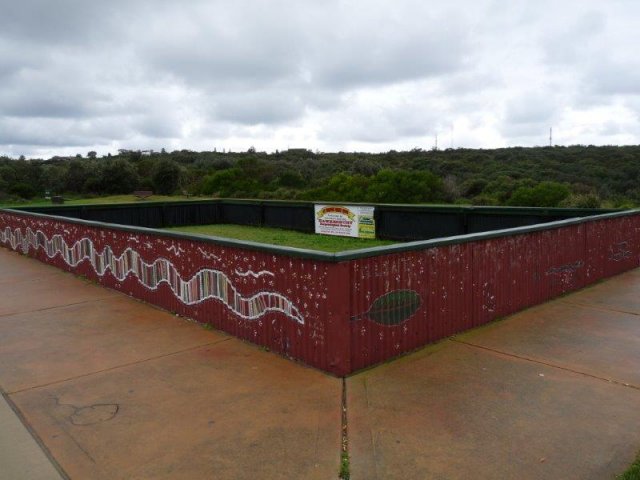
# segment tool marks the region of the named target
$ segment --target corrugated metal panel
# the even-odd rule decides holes
[[[613,219],[607,219],[597,222],[591,222],[585,225],[587,232],[587,255],[590,261],[587,272],[588,283],[612,276],[638,266],[640,261],[640,216],[631,216]]]
[[[382,361],[467,328],[471,327],[471,245],[452,245],[427,250],[355,260],[351,262],[351,355],[352,369],[356,370]]]
[[[68,222],[59,219],[0,212],[0,242],[65,270],[81,274],[104,285],[223,330],[231,334],[339,376],[388,359],[434,341],[557,296],[640,264],[640,215],[601,219],[534,232],[338,262],[331,262],[174,237]]]
[[[582,287],[599,279],[604,274],[618,273],[638,266],[640,241],[640,215],[565,227],[432,249],[421,252],[411,252],[354,260],[351,265],[352,343],[352,366],[354,370],[378,363],[420,346],[485,323]],[[416,293],[420,305],[411,316],[385,319],[380,312],[380,300],[390,293],[410,290]],[[596,235],[590,248],[586,233],[589,226]],[[404,299],[400,299],[390,310],[399,310]],[[598,272],[589,265],[605,262]],[[377,318],[369,318],[372,310]]]
[[[473,313],[474,325],[481,325],[494,319],[511,313],[539,302],[540,298],[539,286],[542,280],[538,268],[538,261],[540,253],[540,235],[533,234],[499,238],[473,243]]]
[[[540,288],[540,301],[544,301],[574,290],[581,288],[586,285],[586,275],[588,260],[586,250],[585,224],[580,224],[559,229],[543,231],[538,233],[540,240],[539,273],[541,279]]]
[[[496,318],[505,316],[565,293],[583,287],[586,283],[587,258],[585,250],[585,233],[584,224],[564,228],[488,240],[474,243],[473,249],[474,293],[474,323],[479,326]]]
[[[9,243],[17,241],[16,249],[25,248],[32,256],[66,270],[83,275],[104,285],[168,310],[214,326],[231,334],[332,373],[347,374],[349,366],[347,265],[316,261],[186,240],[91,227],[56,220],[0,214],[0,225]]]
[[[326,285],[327,298],[324,304],[324,317],[318,318],[318,324],[322,325],[325,332],[327,370],[339,375],[345,375],[352,372],[350,351],[351,347],[351,338],[349,325],[351,308],[349,284],[350,280],[349,269],[349,262],[344,262],[329,264],[318,262],[318,265],[323,265],[327,268]],[[310,283],[314,283],[315,279],[310,279]]]

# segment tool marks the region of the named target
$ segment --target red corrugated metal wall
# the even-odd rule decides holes
[[[473,326],[471,311],[471,244],[462,244],[417,251],[361,259],[350,262],[351,280],[351,367],[355,370],[374,364],[456,332]]]
[[[488,322],[585,286],[603,278],[640,266],[640,215],[593,221],[551,229],[430,249],[351,261],[351,302],[355,318],[351,328],[352,341],[351,362],[354,370],[375,364],[423,345]],[[398,321],[385,321],[379,313],[370,319],[366,314],[376,300],[392,292],[408,291],[414,291],[419,299],[419,306],[415,311],[407,307]],[[400,298],[390,309],[398,309],[404,299]]]
[[[337,375],[349,373],[348,300],[347,265],[303,259],[188,240],[93,227],[63,221],[0,213],[1,239],[28,254],[62,269],[82,275],[103,285],[174,312],[214,326],[233,335]]]
[[[640,265],[640,215],[606,218],[545,230],[334,263],[177,238],[98,227],[49,218],[0,212],[0,242],[65,270],[81,274],[104,285],[201,322],[336,375],[344,375],[487,322]]]
[[[575,289],[580,288],[586,284],[585,223],[563,228],[492,239],[473,243],[473,297],[474,325],[482,325],[492,320],[512,313]]]
[[[590,222],[585,224],[587,231],[587,255],[590,260],[586,273],[589,283],[629,270],[638,266],[638,252],[640,252],[640,215],[606,219],[595,222]]]

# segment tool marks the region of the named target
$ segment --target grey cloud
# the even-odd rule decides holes
[[[134,131],[138,132],[141,136],[152,139],[170,139],[179,137],[181,133],[180,125],[176,119],[166,114],[154,114],[150,115],[143,115],[138,118],[136,118],[131,122],[131,126]]]
[[[436,25],[429,26],[417,25],[407,30],[401,25],[376,25],[366,31],[346,38],[330,38],[329,46],[311,70],[313,77],[319,84],[341,89],[370,85],[383,85],[415,79],[440,76],[461,67],[466,53],[468,39],[462,28],[447,28]]]
[[[591,80],[590,85],[594,93],[601,95],[640,95],[640,62],[633,60],[623,63],[609,60],[601,62],[591,73]]]
[[[567,65],[582,64],[595,54],[599,54],[599,47],[597,42],[601,34],[605,31],[606,23],[606,17],[603,12],[589,11],[580,15],[574,20],[568,24],[562,24],[547,32],[543,32],[539,34],[543,43],[546,60],[556,68],[561,68]]]
[[[397,133],[394,126],[388,123],[385,119],[375,118],[370,118],[365,122],[351,123],[342,121],[327,125],[322,131],[322,138],[326,140],[342,142],[347,142],[351,141],[373,143],[372,144],[389,142],[397,138]]]
[[[120,26],[132,21],[132,17],[136,4],[144,3],[137,0],[112,0],[101,2],[78,0],[23,0],[18,2],[4,0],[0,17],[0,30],[3,34],[17,39],[26,44],[40,44],[47,47],[58,45],[88,46],[107,40],[118,40],[114,35]]]
[[[609,136],[617,135],[626,133],[627,129],[625,125],[621,125],[619,122],[609,121],[601,126],[600,134],[604,135]]]
[[[14,118],[0,117],[0,145],[47,146],[53,146],[58,147],[103,145],[111,143],[114,138],[126,138],[130,136],[131,128],[129,118],[114,118],[88,121],[56,118],[35,118],[27,122],[20,118]]]
[[[0,144],[12,146],[43,146],[64,147],[90,144],[97,139],[93,138],[83,138],[76,134],[69,135],[62,132],[67,128],[48,128],[41,130],[36,130],[31,126],[21,125],[5,120],[0,119]]]
[[[268,92],[259,92],[221,97],[217,100],[215,110],[215,118],[219,120],[251,125],[263,123],[272,124],[283,123],[300,117],[304,112],[305,106],[301,99],[293,93],[272,91]]]
[[[275,82],[282,78],[286,78],[296,74],[296,65],[292,58],[294,52],[288,52],[286,46],[272,42],[268,45],[252,46],[251,42],[261,42],[260,38],[250,38],[239,40],[221,38],[216,35],[208,36],[199,34],[192,38],[180,38],[179,33],[166,39],[157,39],[143,53],[151,67],[164,71],[187,83],[193,83],[200,87],[213,89],[223,86],[231,90],[251,88]]]
[[[395,22],[390,21],[381,6],[372,5],[373,17],[369,25],[367,16],[353,10],[354,15],[335,21],[324,13],[315,18],[303,9],[276,2],[276,8],[240,14],[234,8],[221,19],[213,18],[213,28],[204,28],[202,21],[179,13],[173,29],[164,37],[151,36],[144,48],[145,56],[153,67],[169,73],[184,83],[193,85],[212,96],[218,95],[228,114],[221,117],[246,123],[277,123],[304,113],[304,106],[319,109],[335,106],[342,92],[367,86],[383,85],[441,75],[462,65],[469,38],[456,20],[444,26],[435,21],[427,27],[417,18],[407,17]],[[282,99],[286,103],[280,108],[266,108],[264,118],[259,116],[259,107],[251,114],[241,105],[233,109],[230,100],[236,92],[249,93],[254,102],[272,105],[276,102],[265,97],[281,98],[280,92],[284,87],[296,101]],[[276,19],[282,16],[279,11],[286,10],[287,22],[279,23]],[[227,22],[235,26],[245,24],[248,28],[223,28]],[[160,27],[151,26],[152,32]],[[257,100],[261,94],[265,99]]]
[[[540,92],[536,93],[532,92],[507,103],[506,111],[500,127],[500,132],[504,138],[508,139],[509,145],[543,145],[548,144],[549,128],[556,126],[559,113],[558,106],[562,103],[561,99],[551,93],[545,94]]]
[[[70,89],[59,88],[56,84],[53,88],[40,88],[36,89],[20,88],[6,89],[0,92],[0,110],[5,116],[26,117],[71,118],[79,118],[96,112],[93,95],[83,95]]]
[[[280,1],[267,2],[261,1],[231,3],[219,2],[195,2],[189,9],[179,4],[167,4],[159,11],[149,11],[144,26],[145,33],[136,44],[141,62],[152,69],[166,72],[183,82],[210,89],[219,88],[244,90],[295,76],[299,58],[297,42],[292,41],[299,29],[295,21],[279,21],[279,11],[286,8],[294,18],[298,9],[295,4],[290,6]]]
[[[519,124],[507,125],[500,130],[506,138],[510,139],[510,143],[515,140],[519,143],[525,145],[543,145],[548,144],[550,129],[549,131],[550,126],[540,123],[531,123],[527,124]]]
[[[7,88],[7,82],[13,81],[17,75],[25,71],[37,69],[43,63],[46,56],[42,48],[27,47],[22,43],[11,38],[3,38],[1,30],[0,32],[0,79],[3,83],[3,88]]]
[[[15,97],[6,102],[2,102],[3,111],[9,116],[28,117],[71,118],[82,116],[88,111],[72,99],[56,98],[46,97],[48,98],[36,98],[32,97],[25,99]]]
[[[358,104],[334,119],[332,113],[328,115],[321,131],[322,138],[343,142],[355,141],[372,143],[374,144],[409,138],[427,137],[432,138],[435,133],[447,124],[438,111],[433,109],[411,108],[409,104],[404,103],[393,107],[386,107],[370,106],[360,101]]]
[[[486,91],[501,89],[504,91],[507,87],[505,80],[501,75],[499,71],[476,71],[471,68],[443,76],[439,85],[439,89],[442,95],[455,99],[456,102],[465,102],[473,101],[473,98]]]
[[[548,123],[555,114],[557,110],[558,98],[551,93],[547,95],[539,93],[532,93],[516,99],[508,103],[504,122],[513,125],[522,125]]]
[[[640,39],[634,21],[640,10],[634,1],[610,0],[605,4],[591,0],[551,1],[450,0],[446,5],[415,0],[379,1],[194,0],[185,4],[161,0],[113,0],[108,2],[24,0],[19,2],[0,1],[0,154],[23,144],[25,154],[41,146],[57,152],[66,146],[110,146],[122,144],[178,145],[182,148],[207,144],[212,134],[220,144],[230,139],[279,148],[283,137],[298,129],[297,138],[314,138],[325,149],[360,141],[381,150],[385,145],[427,136],[455,123],[464,125],[455,135],[478,146],[498,142],[531,141],[564,111],[586,111],[598,107],[604,125],[616,114],[615,105],[624,105],[637,114],[640,72],[633,48]],[[590,144],[627,134],[638,137],[637,124],[625,117],[614,127],[591,132]],[[402,87],[402,92],[389,97],[389,88]]]
[[[52,66],[43,61],[37,68],[25,68],[13,74],[3,81],[3,87],[0,91],[0,114],[7,116],[32,117],[71,118],[85,118],[89,116],[99,116],[113,108],[112,98],[102,84],[101,88],[94,84],[85,72],[78,71],[75,65],[58,65]]]

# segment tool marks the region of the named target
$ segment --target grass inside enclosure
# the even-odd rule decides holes
[[[330,252],[334,252],[388,245],[396,242],[386,240],[370,239],[365,239],[319,235],[275,228],[258,227],[228,224],[208,225],[167,228],[167,230],[204,235],[230,238],[255,242]]]

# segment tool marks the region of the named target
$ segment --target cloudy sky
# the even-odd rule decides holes
[[[0,154],[35,156],[116,152],[118,148],[139,149],[245,150],[251,146],[263,151],[300,147],[324,151],[378,151],[433,147],[436,134],[440,147],[472,147],[531,146],[548,144],[549,128],[553,127],[555,144],[640,144],[640,3],[636,0],[385,0],[192,0],[185,2],[158,0],[0,0]]]

